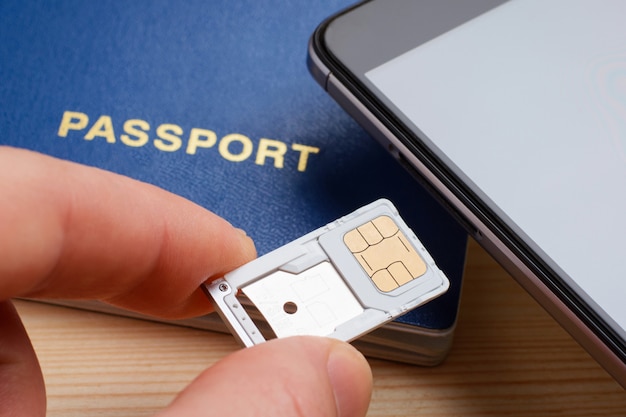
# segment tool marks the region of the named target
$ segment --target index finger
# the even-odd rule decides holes
[[[139,312],[171,318],[196,315],[209,311],[210,307],[198,287],[202,282],[221,275],[252,259],[256,255],[251,239],[224,220],[193,203],[156,187],[105,171],[14,148],[0,147],[0,300],[18,296],[81,299],[98,299]]]

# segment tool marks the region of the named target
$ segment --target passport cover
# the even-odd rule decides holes
[[[449,348],[458,310],[467,236],[455,220],[334,102],[310,77],[306,64],[308,38],[320,21],[351,3],[344,0],[308,2],[276,0],[153,1],[8,1],[0,2],[0,144],[26,148],[81,163],[96,166],[154,184],[201,204],[244,230],[255,240],[259,256],[383,196],[391,200],[452,282],[447,294],[413,311],[356,343],[367,354],[423,364],[439,363]],[[220,320],[213,315],[181,323],[202,328],[221,328]],[[102,310],[108,307],[78,302],[78,306]]]

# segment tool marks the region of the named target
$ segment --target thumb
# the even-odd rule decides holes
[[[294,337],[272,340],[266,343],[238,351],[228,356],[203,373],[173,401],[160,417],[173,416],[275,416],[340,417],[365,416],[369,404],[372,387],[372,377],[370,369],[364,357],[350,345],[333,339],[313,337]]]
[[[46,412],[46,403],[44,382],[38,362],[29,339],[18,315],[11,302],[5,301],[0,303],[0,416],[44,416]]]

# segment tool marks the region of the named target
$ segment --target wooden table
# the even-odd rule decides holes
[[[431,369],[371,359],[375,384],[369,415],[374,416],[554,416],[626,416],[626,392],[535,303],[482,249],[472,242],[470,246],[459,321],[452,351],[444,364]],[[59,416],[144,416],[156,411],[165,405],[202,370],[238,347],[231,336],[126,318],[117,317],[24,301],[15,301],[39,355],[47,385],[50,417]]]

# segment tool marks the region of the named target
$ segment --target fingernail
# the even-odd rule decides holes
[[[338,416],[365,416],[368,408],[371,397],[372,383],[372,376],[370,367],[363,355],[350,345],[342,342],[336,342],[329,355],[327,365],[327,370],[334,393]]]
[[[256,257],[256,248],[254,242],[252,238],[248,236],[245,230],[239,228],[235,228],[239,236],[243,246],[244,250],[248,257],[252,258]]]

